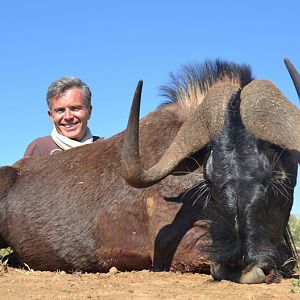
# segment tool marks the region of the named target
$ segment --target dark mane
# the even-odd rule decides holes
[[[162,105],[181,102],[185,100],[183,98],[192,100],[195,95],[205,95],[208,89],[217,82],[226,80],[238,85],[242,88],[254,79],[252,73],[250,66],[245,64],[238,64],[225,60],[217,59],[215,60],[206,60],[202,63],[196,62],[192,64],[183,65],[177,74],[170,73],[170,83],[166,85],[161,86],[160,91],[162,92],[159,94],[167,99]]]

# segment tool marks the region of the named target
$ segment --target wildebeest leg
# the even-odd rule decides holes
[[[180,242],[184,235],[185,231],[178,232],[173,224],[169,224],[162,228],[158,234],[155,240],[153,263],[152,271],[167,271],[169,270],[177,248]]]
[[[152,242],[152,259],[153,263],[152,270],[157,271],[168,271],[168,270],[184,272],[194,272],[209,273],[209,263],[208,256],[205,250],[205,246],[207,242],[208,225],[205,220],[201,220],[201,216],[197,212],[197,206],[190,203],[179,203],[166,201],[163,197],[157,195],[147,199],[147,206],[149,217],[149,223],[150,239]]]
[[[4,225],[6,217],[5,214],[6,214],[5,203],[5,199],[10,189],[13,185],[20,174],[17,169],[9,166],[4,166],[6,167],[0,167],[0,248],[5,248],[9,247],[3,236],[4,232]],[[16,267],[20,265],[20,264],[14,253],[13,253],[9,255],[4,258],[8,260],[8,264],[13,267]]]
[[[0,167],[0,248],[4,248],[9,246],[8,245],[2,235],[3,235],[4,222],[5,218],[5,199],[11,187],[15,182],[17,178],[19,175],[18,170],[14,168],[9,166],[4,166],[6,167]]]
[[[176,203],[172,203],[166,202],[164,198],[158,193],[153,195],[147,199],[147,210],[149,217],[149,232],[151,244],[152,251],[152,271],[165,271],[169,270],[178,245],[186,230],[181,230],[177,229],[176,224],[174,224],[174,220],[177,214],[181,207],[181,204]]]

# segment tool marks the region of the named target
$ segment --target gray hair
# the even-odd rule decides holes
[[[66,76],[68,77],[63,77],[51,83],[48,89],[47,94],[47,99],[46,97],[48,108],[51,109],[52,105],[52,99],[56,98],[60,96],[66,92],[68,90],[74,88],[78,88],[82,91],[85,101],[85,107],[88,107],[87,108],[91,106],[91,97],[92,95],[89,86],[85,83],[79,78],[70,76]]]

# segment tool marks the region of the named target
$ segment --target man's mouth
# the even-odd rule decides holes
[[[61,124],[61,126],[64,126],[62,127],[70,129],[76,126],[79,122],[73,122],[75,123]]]

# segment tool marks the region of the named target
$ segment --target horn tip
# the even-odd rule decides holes
[[[285,59],[284,57],[284,62],[286,66],[291,64],[290,60],[288,60],[290,59],[286,57]]]

